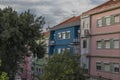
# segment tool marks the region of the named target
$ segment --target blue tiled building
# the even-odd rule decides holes
[[[80,41],[79,37],[80,21],[80,16],[76,16],[78,17],[73,17],[57,25],[50,29],[50,35],[49,50],[49,54],[52,55],[54,53],[61,53],[66,50],[68,50],[72,53],[76,53],[79,54],[80,52],[80,46],[79,42],[80,44],[79,40]]]

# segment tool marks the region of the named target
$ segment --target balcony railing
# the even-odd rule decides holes
[[[55,45],[55,40],[50,40],[49,43],[49,45]]]

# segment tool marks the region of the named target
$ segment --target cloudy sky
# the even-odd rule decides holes
[[[86,11],[94,7],[107,1],[109,0],[0,0],[0,8],[3,8],[9,6],[13,8],[20,13],[21,12],[25,11],[25,10],[29,9],[32,11],[30,12],[38,16],[45,16],[47,22],[46,26],[47,25],[53,26],[61,22],[62,21],[67,19],[73,16],[74,15],[80,15],[81,13]]]

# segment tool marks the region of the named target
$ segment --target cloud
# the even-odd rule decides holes
[[[0,0],[0,8],[5,8],[3,7],[11,6],[11,7],[19,12],[22,12],[28,9],[30,9],[32,13],[38,16],[45,16],[45,17],[47,21],[47,25],[50,24],[48,25],[53,26],[59,23],[64,20],[69,18],[73,16],[73,14],[78,15],[82,14],[81,13],[86,11],[100,4],[105,2],[106,1],[108,0]]]

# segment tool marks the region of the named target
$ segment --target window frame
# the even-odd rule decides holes
[[[120,15],[118,14],[119,15],[114,15],[114,23],[119,23],[120,21]],[[117,22],[115,18],[116,17],[118,17],[119,21]]]
[[[103,25],[102,18],[98,18],[100,19],[97,19],[97,27],[102,27]],[[100,22],[98,21],[101,21],[101,25],[99,24]]]
[[[106,26],[112,25],[111,24],[111,17],[105,17],[105,22]],[[109,19],[109,24],[107,23],[107,19]]]
[[[71,32],[70,31],[66,31],[66,39],[70,39],[71,35]],[[69,36],[68,37],[68,35],[69,35]]]

